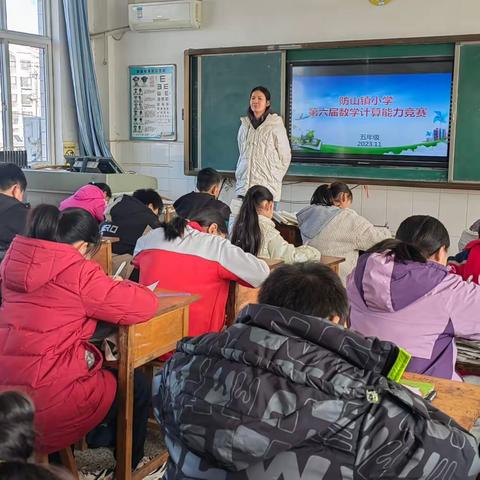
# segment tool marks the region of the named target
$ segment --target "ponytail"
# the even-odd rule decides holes
[[[349,198],[353,200],[353,194],[349,187],[345,183],[341,182],[335,182],[329,185],[325,183],[317,188],[312,196],[310,203],[312,205],[332,206],[339,201],[342,194],[346,194]]]
[[[436,218],[426,215],[415,215],[407,218],[401,223],[396,233],[396,238],[404,242],[414,245],[427,260],[444,246],[447,250],[450,246],[450,240],[448,232],[444,225]]]
[[[164,230],[165,238],[168,241],[172,241],[179,237],[183,236],[187,223],[186,219],[178,216],[169,222],[161,225]]]
[[[392,257],[394,261],[400,263],[413,262],[426,263],[427,259],[415,246],[397,239],[387,239],[380,242],[369,249],[365,253],[369,254],[376,253],[386,253],[387,257]]]
[[[388,252],[387,255],[393,257],[396,262],[404,263],[410,261],[424,263],[435,254],[443,247],[448,249],[450,245],[450,241],[448,232],[443,224],[437,219],[433,217],[424,215],[417,215],[406,218],[400,225],[397,231],[395,239],[388,239],[381,242],[369,249],[366,253],[381,253]]]
[[[263,201],[273,202],[273,195],[266,187],[255,185],[248,190],[245,196],[238,216],[236,219],[232,235],[232,244],[240,247],[246,252],[257,256],[260,250],[262,238],[258,217],[257,209]]]
[[[100,246],[100,232],[98,223],[92,215],[84,209],[78,208],[70,208],[60,211],[57,207],[45,204],[41,204],[31,211],[27,224],[27,231],[26,236],[31,238],[67,244],[73,244],[79,241],[83,241],[89,244],[89,254],[93,256]]]

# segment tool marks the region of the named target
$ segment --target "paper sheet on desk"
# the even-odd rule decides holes
[[[192,294],[188,292],[156,292],[157,297],[180,297],[189,296]],[[158,281],[146,287],[149,289],[154,292],[155,292],[156,289],[158,285],[159,281]]]

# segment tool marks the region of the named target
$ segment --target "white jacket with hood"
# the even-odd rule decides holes
[[[280,201],[282,182],[290,164],[291,158],[291,149],[286,130],[281,117],[276,114],[269,114],[263,123],[256,130],[248,117],[242,117],[238,135],[239,157],[235,173],[236,179],[236,194],[244,196],[248,189],[255,185],[260,185],[269,189],[273,196],[275,202]]]
[[[300,230],[304,244],[315,247],[325,256],[345,257],[345,261],[339,265],[339,276],[345,285],[348,274],[356,267],[359,250],[367,250],[377,243],[393,236],[388,228],[376,227],[352,209],[344,209],[334,206],[311,205],[301,210],[297,215]]]

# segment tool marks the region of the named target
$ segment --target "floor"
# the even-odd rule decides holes
[[[115,464],[114,456],[112,450],[105,448],[100,448],[98,449],[89,449],[82,451],[75,450],[75,456],[78,469],[83,472],[93,472],[107,468],[110,469],[114,468]],[[145,448],[145,456],[149,457],[155,455],[164,449],[163,436],[160,431],[151,429],[148,433]]]

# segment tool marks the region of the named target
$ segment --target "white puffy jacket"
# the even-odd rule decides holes
[[[290,164],[291,158],[291,149],[286,130],[281,117],[276,114],[269,114],[263,123],[256,130],[252,125],[248,117],[242,117],[238,135],[239,158],[236,169],[236,194],[243,196],[251,186],[260,185],[269,189],[273,195],[275,201],[280,201],[282,182]]]

